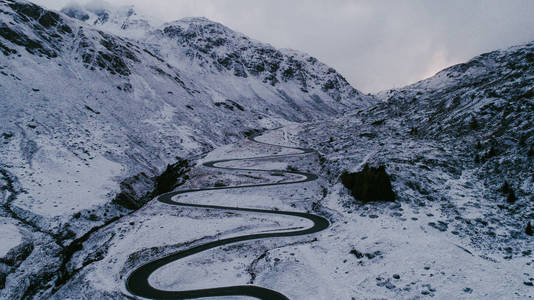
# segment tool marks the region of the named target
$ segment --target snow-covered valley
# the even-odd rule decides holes
[[[310,212],[327,218],[331,224],[329,228],[308,236],[273,238],[232,244],[209,250],[167,265],[153,273],[148,281],[156,288],[171,291],[243,285],[259,286],[277,291],[291,299],[325,299],[331,297],[335,299],[417,298],[432,297],[440,299],[469,298],[523,299],[531,296],[531,287],[524,283],[530,281],[533,259],[528,250],[531,242],[523,239],[516,255],[510,255],[506,250],[488,249],[486,243],[473,241],[467,236],[454,230],[441,230],[431,224],[438,223],[449,215],[441,203],[428,202],[424,205],[403,200],[392,203],[378,203],[346,205],[354,201],[340,184],[332,186],[322,177],[318,180],[294,185],[209,191],[184,194],[174,197],[173,201],[197,204],[284,211]],[[136,268],[152,260],[214,241],[256,233],[277,232],[309,227],[311,222],[305,220],[250,212],[239,212],[222,209],[188,208],[171,208],[157,201],[153,201],[139,211],[104,229],[86,242],[89,253],[81,253],[73,261],[80,265],[94,256],[93,251],[103,253],[101,260],[92,263],[54,295],[59,299],[74,294],[92,295],[97,298],[120,297],[129,292],[124,286],[126,277]],[[265,172],[214,171],[200,165],[191,171],[191,180],[179,189],[215,186],[213,182],[224,182],[224,186],[236,186],[284,181],[279,178],[267,180]],[[322,174],[320,158],[316,153],[276,159],[248,161],[245,167],[239,161],[224,164],[231,167],[280,170],[284,166],[292,166],[300,171]],[[216,149],[205,160],[280,154],[282,149],[276,147],[260,148],[248,139]],[[299,125],[271,132],[257,139],[261,141],[294,146],[294,139],[284,140],[284,136],[302,135],[304,129]]]
[[[534,223],[534,43],[483,54],[412,85],[364,96],[332,68],[305,53],[272,47],[204,18],[187,18],[168,23],[147,19],[129,7],[100,9],[71,5],[57,13],[22,0],[0,0],[0,299],[95,299],[158,298],[153,291],[143,295],[128,278],[147,263],[225,240],[233,241],[163,264],[142,278],[156,290],[175,291],[243,286],[242,290],[268,289],[290,299],[526,299],[534,297],[533,229]],[[312,228],[324,219],[329,226],[301,234],[288,234]],[[244,298],[237,288],[227,294],[229,298]],[[232,239],[257,234],[262,236],[248,240]],[[274,300],[274,294],[261,294],[257,296]],[[164,297],[188,298],[171,292]],[[284,212],[305,213],[299,217]]]

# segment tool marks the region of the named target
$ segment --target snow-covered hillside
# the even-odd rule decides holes
[[[66,14],[102,30],[124,37],[134,38],[144,43],[153,51],[164,57],[167,62],[181,66],[191,72],[220,77],[221,72],[243,78],[253,77],[284,91],[291,91],[295,84],[303,93],[310,93],[310,96],[304,96],[307,103],[310,97],[320,106],[322,101],[317,96],[323,97],[322,93],[314,96],[319,90],[329,95],[327,102],[332,99],[352,107],[355,97],[364,97],[360,93],[348,84],[344,78],[333,69],[304,53],[289,49],[276,49],[270,45],[256,41],[223,25],[201,17],[195,18],[187,18],[164,24],[138,15],[132,7],[110,7],[104,8],[69,6],[61,10]]]
[[[181,157],[197,154],[244,136],[244,132],[274,127],[296,121],[314,120],[367,104],[369,100],[354,89],[337,73],[311,57],[292,51],[279,51],[270,46],[256,42],[219,24],[203,19],[184,19],[146,32],[146,37],[139,41],[112,35],[92,26],[22,1],[2,1],[1,43],[3,51],[1,63],[2,131],[4,138],[2,155],[3,169],[17,179],[27,193],[20,195],[11,205],[42,216],[63,218],[107,201],[118,191],[120,180],[145,172],[147,176],[157,175],[168,164]],[[105,11],[97,11],[96,26],[118,19]],[[85,15],[70,8],[66,13],[84,20]],[[135,13],[129,9],[127,16]]]
[[[375,98],[363,95],[348,84],[342,76],[316,59],[298,51],[276,49],[272,46],[255,41],[220,24],[201,18],[191,18],[165,24],[139,16],[132,8],[94,7],[67,7],[62,13],[50,11],[23,0],[1,0],[0,5],[0,178],[2,185],[2,216],[10,218],[9,224],[18,224],[27,236],[20,241],[40,240],[48,250],[49,261],[65,259],[73,242],[101,226],[131,212],[129,208],[138,207],[148,200],[156,185],[155,179],[167,166],[183,158],[198,156],[218,146],[238,140],[253,132],[297,122],[317,120],[371,104]],[[35,261],[36,266],[23,271],[14,264],[0,268],[1,277],[19,270],[21,278],[32,278],[31,272],[37,272],[44,267]],[[34,293],[35,284],[31,280],[8,294],[14,297]],[[52,267],[48,276],[52,277],[58,272]],[[40,249],[37,243],[30,243],[31,247]]]
[[[378,249],[383,257],[375,263],[362,259],[364,266],[356,268],[365,274],[359,280],[364,293],[361,298],[397,298],[410,299],[433,296],[439,299],[526,299],[532,297],[534,280],[533,264],[534,184],[534,42],[480,55],[465,63],[450,67],[425,80],[403,88],[383,92],[376,96],[384,101],[369,109],[364,109],[330,121],[307,125],[300,135],[303,145],[314,148],[322,154],[322,171],[333,188],[322,203],[323,208],[341,210],[341,228],[364,227],[360,234],[370,238],[356,247],[358,257]],[[338,177],[344,172],[361,172],[365,166],[384,166],[390,176],[396,203],[366,203],[352,197]],[[396,270],[402,280],[391,276],[391,270]]]

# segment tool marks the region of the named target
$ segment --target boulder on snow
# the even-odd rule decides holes
[[[344,186],[350,190],[354,198],[365,203],[375,201],[395,201],[395,195],[392,189],[390,178],[386,171],[384,166],[372,167],[365,165],[362,171],[353,173],[344,172],[340,178]]]

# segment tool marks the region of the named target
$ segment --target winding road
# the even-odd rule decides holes
[[[324,230],[329,226],[329,222],[324,218],[317,215],[299,212],[245,208],[183,203],[174,201],[173,197],[180,194],[203,191],[286,185],[312,181],[318,179],[315,174],[297,171],[252,169],[225,167],[216,166],[225,162],[288,157],[312,153],[315,151],[310,149],[273,145],[258,141],[252,136],[250,140],[258,143],[301,151],[298,153],[236,159],[229,159],[206,162],[204,166],[217,169],[251,171],[272,172],[301,175],[303,178],[299,180],[276,183],[255,184],[235,186],[213,187],[175,191],[163,194],[158,197],[158,201],[174,206],[191,207],[209,209],[219,209],[229,211],[249,212],[290,216],[308,219],[313,222],[312,226],[302,230],[251,234],[216,240],[187,249],[173,253],[169,255],[149,262],[139,267],[130,273],[126,281],[126,288],[131,294],[145,298],[160,299],[185,299],[220,296],[249,296],[261,299],[277,300],[282,299],[288,299],[285,295],[270,289],[252,285],[244,285],[181,291],[170,291],[160,290],[151,286],[149,282],[150,275],[161,267],[178,260],[210,249],[234,243],[252,240],[281,237],[287,237],[307,235]]]

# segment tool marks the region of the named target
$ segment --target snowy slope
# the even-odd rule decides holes
[[[114,35],[100,30],[119,24],[119,19],[130,18],[135,14],[131,8],[125,11],[118,9],[115,16],[111,12],[95,10],[87,20],[82,12],[73,13],[74,7],[64,11],[93,25],[52,12],[22,1],[2,1],[1,60],[2,133],[5,137],[0,156],[5,169],[13,175],[28,193],[20,196],[12,204],[20,209],[48,217],[64,217],[106,202],[118,191],[120,180],[143,172],[150,176],[158,174],[164,166],[180,157],[201,153],[213,147],[240,138],[246,130],[269,128],[296,121],[313,120],[366,104],[368,100],[352,87],[336,72],[313,58],[297,52],[279,51],[267,45],[256,42],[219,24],[203,19],[185,19],[156,28],[120,25],[126,30],[143,28],[149,30],[140,41]]]
[[[56,260],[66,260],[79,239],[83,239],[94,230],[132,211],[112,201],[121,192],[141,206],[155,187],[154,177],[180,158],[198,156],[218,146],[238,140],[253,132],[296,122],[317,120],[349,110],[370,105],[375,99],[363,95],[348,84],[342,76],[316,59],[296,51],[280,50],[253,40],[222,25],[202,18],[191,18],[165,24],[138,15],[131,7],[69,7],[61,13],[47,10],[23,0],[0,0],[0,148],[1,216],[19,220],[19,226],[41,241],[32,246],[47,253],[30,267],[19,269],[17,264],[6,267],[0,265],[0,286],[6,274],[16,273],[15,278],[52,278],[64,266]],[[35,293],[39,285],[36,280],[16,279],[28,283],[9,291],[10,298]],[[9,243],[18,244],[14,237]]]
[[[253,77],[276,88],[287,92],[293,90],[295,83],[302,92],[311,96],[303,96],[307,100],[311,97],[316,105],[321,106],[323,95],[316,92],[320,90],[328,95],[325,101],[333,100],[351,105],[355,96],[364,97],[360,93],[348,84],[344,78],[333,69],[304,53],[288,49],[277,50],[270,45],[256,41],[221,24],[213,22],[205,18],[186,18],[165,24],[138,14],[131,6],[119,7],[69,6],[62,10],[66,14],[102,30],[126,37],[135,38],[144,42],[155,52],[163,56],[167,61],[184,67],[189,66],[196,73],[220,76],[220,72],[242,78]],[[296,103],[302,105],[297,96]],[[289,103],[293,100],[284,97]]]
[[[330,181],[331,191],[321,205],[326,209],[335,209],[348,225],[340,225],[340,232],[353,230],[366,238],[365,242],[354,242],[361,264],[356,270],[366,275],[358,280],[362,293],[356,299],[377,297],[410,299],[432,296],[439,299],[527,299],[533,296],[534,273],[532,269],[534,240],[527,224],[534,224],[534,59],[534,42],[480,55],[465,63],[450,67],[427,79],[406,87],[381,93],[377,96],[384,101],[375,106],[325,122],[308,125],[299,135],[303,145],[314,148],[321,152],[323,173]],[[366,163],[372,166],[384,165],[391,177],[396,203],[366,203],[354,198],[340,182],[340,173],[361,171]],[[381,252],[379,261],[367,261],[363,254],[377,251]],[[400,275],[400,280],[392,276],[393,271]]]

